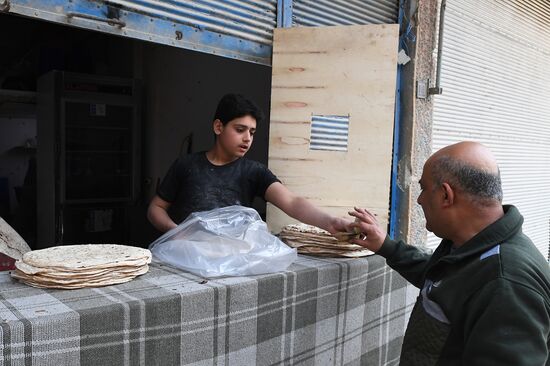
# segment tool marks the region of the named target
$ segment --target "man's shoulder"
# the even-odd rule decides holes
[[[550,265],[547,260],[527,236],[522,234],[511,240],[503,242],[499,247],[500,255],[500,264],[503,278],[525,286],[533,288],[540,292],[544,293],[548,300],[550,300]]]
[[[499,246],[502,260],[511,267],[532,266],[534,265],[548,267],[548,262],[529,237],[528,237],[522,232],[517,234],[502,242]]]

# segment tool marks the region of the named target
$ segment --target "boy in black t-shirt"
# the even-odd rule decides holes
[[[267,167],[261,163],[244,158],[252,143],[257,123],[263,119],[261,110],[251,101],[238,94],[227,94],[220,100],[214,117],[213,128],[216,138],[214,146],[208,152],[201,152],[178,158],[171,166],[150,204],[147,215],[150,222],[161,232],[165,232],[175,227],[191,213],[233,205],[241,205],[250,207],[255,196],[261,197],[273,204],[290,216],[302,222],[322,228],[332,233],[346,231],[350,221],[332,216],[322,211],[304,198],[297,196],[287,189]],[[169,207],[173,214],[175,221],[168,215]]]

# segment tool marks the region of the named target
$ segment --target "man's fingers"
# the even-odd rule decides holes
[[[360,221],[350,224],[350,228],[354,231],[359,234],[359,238],[363,240],[365,239],[368,234],[374,230],[375,230],[376,226],[372,224],[363,221]]]
[[[359,208],[355,207],[354,211],[350,211],[347,213],[351,216],[355,217],[357,220],[371,224],[377,224],[376,215],[363,208]]]
[[[377,214],[373,213],[368,210],[363,208],[359,208],[355,207],[354,209],[358,212],[362,212],[361,213],[370,217],[374,219],[376,219]]]
[[[370,244],[368,240],[367,242],[367,235],[361,233],[359,238],[355,238],[349,241],[351,243],[359,245],[368,249],[370,249]]]

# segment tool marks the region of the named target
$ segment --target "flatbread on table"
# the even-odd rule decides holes
[[[145,261],[150,263],[151,257],[150,250],[141,248],[115,244],[83,244],[81,245],[66,245],[37,250],[26,253],[23,257],[23,261],[31,266],[40,267],[50,267],[71,269],[88,268],[106,268],[127,265],[131,265]]]
[[[49,289],[79,289],[87,287],[99,287],[118,284],[125,283],[130,281],[135,277],[125,277],[127,278],[122,278],[100,281],[95,281],[83,284],[82,283],[76,284],[66,284],[54,282],[55,283],[43,283],[34,281],[20,280],[20,282],[33,287]]]
[[[84,245],[70,245],[53,247],[25,253],[22,258],[15,263],[16,270],[11,273],[12,277],[28,285],[41,288],[49,288],[72,289],[87,287],[96,287],[127,282],[139,275],[145,274],[149,269],[148,265],[151,261],[151,252],[147,249],[115,244],[88,244]]]
[[[375,253],[364,248],[360,250],[337,250],[325,248],[321,248],[316,246],[306,246],[299,248],[302,250],[302,254],[307,254],[329,256],[344,257],[353,258],[367,256]]]
[[[15,272],[20,276],[27,278],[33,278],[37,280],[44,279],[56,280],[57,279],[65,281],[78,280],[99,279],[120,276],[128,276],[146,273],[149,267],[148,265],[145,265],[129,269],[127,268],[121,269],[113,268],[106,270],[99,271],[95,273],[91,272],[83,273],[53,272],[43,272],[32,274],[27,273],[16,268]]]
[[[48,275],[29,275],[23,272],[17,270],[11,275],[15,278],[39,283],[48,283],[53,284],[57,283],[62,284],[69,284],[74,285],[82,283],[90,283],[113,280],[127,278],[131,278],[146,273],[149,268],[147,265],[130,272],[119,272],[115,270],[97,276],[75,277],[54,276]]]
[[[297,249],[298,253],[326,257],[346,257],[350,258],[361,257],[374,254],[373,252],[348,241],[356,237],[360,234],[350,232],[331,234],[329,232],[314,226],[303,224],[291,224],[284,226],[279,234],[279,238],[288,245]]]
[[[22,261],[17,261],[15,264],[16,269],[24,273],[31,275],[57,275],[70,277],[75,276],[79,277],[89,275],[93,276],[111,272],[114,270],[121,272],[126,270],[131,272],[137,268],[147,265],[147,261],[140,262],[133,266],[125,265],[125,266],[105,268],[82,268],[78,270],[69,270],[65,268],[53,267],[43,268],[45,267],[36,267],[29,265]]]
[[[19,260],[22,258],[25,253],[31,250],[27,243],[1,216],[0,219],[0,252],[14,259]]]
[[[287,239],[283,241],[292,248],[298,248],[304,246],[313,246],[317,247],[338,250],[360,250],[365,249],[358,245],[345,242],[339,242],[335,244],[329,243],[325,243],[313,241],[291,240]]]

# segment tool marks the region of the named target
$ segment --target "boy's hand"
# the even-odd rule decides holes
[[[357,244],[370,250],[376,252],[380,249],[386,237],[386,233],[380,226],[376,219],[375,215],[365,209],[359,208],[355,208],[355,210],[349,212],[349,215],[356,218],[355,222],[348,226],[353,229],[357,228],[361,232],[359,239],[351,239],[351,243]]]
[[[332,234],[349,231],[348,230],[348,229],[353,222],[351,220],[347,220],[343,218],[335,217],[331,217],[329,224],[326,230]]]

